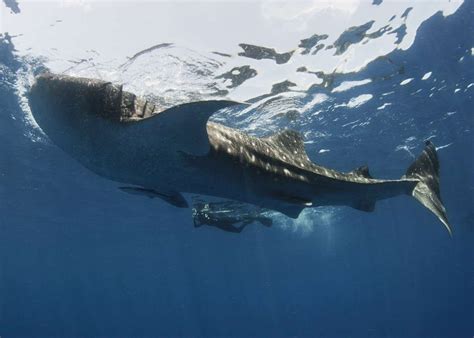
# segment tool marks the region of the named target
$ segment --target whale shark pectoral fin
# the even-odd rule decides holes
[[[367,212],[373,212],[375,209],[375,202],[374,200],[364,199],[362,200],[360,200],[352,204],[352,208],[362,211]]]
[[[232,106],[241,104],[243,103],[226,100],[212,100],[210,101],[200,101],[178,105],[156,114],[152,117],[135,122],[137,133],[141,138],[146,137],[150,139],[150,142],[159,142],[163,143],[168,151],[180,151],[195,155],[206,155],[210,149],[210,145],[206,127],[209,117],[217,111]]]
[[[151,198],[155,198],[156,193],[154,190],[145,188],[132,186],[133,187],[124,186],[123,187],[119,187],[120,190],[129,194],[134,195],[141,195],[153,199]]]
[[[357,176],[359,176],[371,179],[373,178],[370,174],[369,169],[367,165],[365,165],[357,168],[350,172],[351,173]]]
[[[156,190],[139,187],[119,187],[119,189],[127,193],[135,195],[141,195],[145,196],[149,198],[158,198],[163,200],[176,207],[181,208],[188,208],[188,204],[185,198],[178,192],[160,192]]]
[[[179,208],[188,208],[189,206],[186,200],[181,193],[177,192],[168,192],[164,193],[158,192],[156,193],[160,196],[156,196],[158,197],[172,205]]]

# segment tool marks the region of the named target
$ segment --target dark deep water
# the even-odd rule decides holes
[[[94,175],[50,143],[36,142],[25,136],[24,123],[20,118],[18,98],[12,87],[16,71],[22,67],[3,38],[0,51],[0,336],[248,336],[389,337],[472,337],[474,333],[474,170],[473,105],[474,59],[470,52],[474,45],[474,1],[466,1],[456,13],[446,18],[436,14],[421,26],[414,45],[406,51],[397,51],[389,54],[392,64],[403,65],[403,77],[369,83],[369,91],[376,99],[406,77],[419,79],[429,70],[448,87],[429,98],[431,84],[419,82],[420,94],[403,87],[394,93],[392,115],[379,113],[365,134],[348,134],[340,122],[315,123],[311,128],[330,128],[335,136],[321,147],[334,149],[320,163],[338,169],[349,169],[367,160],[374,174],[397,177],[402,175],[412,158],[394,150],[408,129],[418,137],[416,153],[422,150],[422,139],[434,131],[437,146],[453,144],[439,151],[441,166],[441,193],[455,231],[452,239],[433,216],[412,199],[405,197],[380,202],[372,215],[341,207],[337,219],[305,235],[276,228],[250,226],[240,235],[228,234],[212,228],[193,228],[189,210],[176,209],[161,202],[124,195],[117,188],[117,184]],[[381,71],[381,63],[374,62],[352,78],[363,79]],[[356,88],[349,93],[343,91],[338,99],[344,101],[357,94]],[[360,114],[376,110],[378,103],[368,102]],[[463,90],[453,92],[456,86]]]

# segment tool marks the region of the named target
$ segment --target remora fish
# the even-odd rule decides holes
[[[451,235],[451,230],[440,195],[439,182],[439,163],[435,147],[430,141],[426,142],[425,149],[409,168],[401,179],[390,180],[372,179],[366,166],[345,174],[311,162],[305,151],[302,137],[296,131],[286,130],[266,138],[257,138],[217,123],[208,122],[208,118],[217,110],[240,103],[231,101],[203,101],[179,105],[160,112],[153,104],[123,90],[121,86],[99,80],[48,74],[38,76],[29,94],[29,101],[35,120],[54,143],[95,173],[112,180],[137,186],[148,196],[154,190],[153,197],[161,197],[177,206],[188,206],[181,193],[190,193],[215,196],[253,204],[268,209],[277,210],[295,219],[304,208],[328,205],[343,205],[367,212],[373,211],[377,200],[385,199],[401,195],[411,195],[437,216]]]

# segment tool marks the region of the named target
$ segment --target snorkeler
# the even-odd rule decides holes
[[[272,226],[272,219],[263,215],[263,210],[249,210],[244,204],[236,202],[226,202],[206,203],[200,201],[193,203],[193,219],[194,227],[200,227],[203,225],[213,226],[225,231],[235,233],[241,233],[245,227],[255,221],[259,222],[266,227]]]

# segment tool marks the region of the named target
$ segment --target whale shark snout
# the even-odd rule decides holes
[[[46,135],[58,146],[68,153],[85,164],[97,159],[97,155],[101,150],[100,142],[118,142],[114,131],[119,128],[120,123],[126,121],[132,121],[148,117],[154,113],[155,105],[129,92],[123,91],[122,86],[101,80],[45,73],[36,77],[35,81],[28,94],[29,103],[34,119]]]
[[[64,127],[68,125],[77,126],[78,120],[94,119],[98,117],[117,122],[140,119],[151,116],[155,110],[155,105],[129,92],[123,90],[123,86],[101,80],[46,73],[37,77],[30,91],[29,96],[30,105],[35,106],[34,117],[42,128],[48,128],[47,124],[57,120]]]

